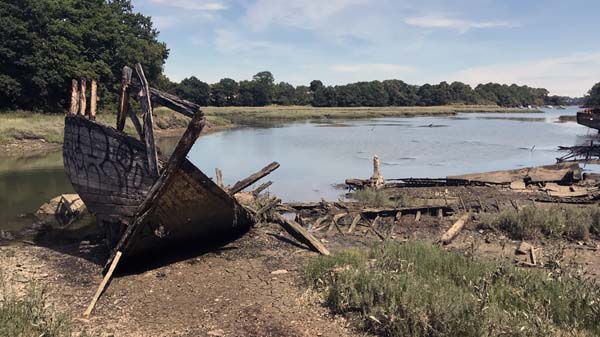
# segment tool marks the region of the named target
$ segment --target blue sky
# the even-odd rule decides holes
[[[600,21],[595,17],[600,10],[600,1],[514,0],[458,0],[452,1],[430,0],[410,1],[404,0],[179,0],[132,0],[135,10],[152,17],[160,33],[160,39],[166,42],[171,51],[165,69],[167,76],[176,81],[193,75],[211,84],[227,76],[238,80],[249,79],[259,71],[270,70],[277,81],[285,81],[297,85],[319,79],[329,86],[364,80],[400,79],[412,84],[434,83],[458,80],[473,85],[484,82],[514,83],[547,88],[553,94],[581,96],[595,83],[600,81]]]

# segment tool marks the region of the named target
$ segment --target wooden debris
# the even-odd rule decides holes
[[[141,140],[145,139],[144,138],[144,133],[143,128],[140,121],[139,121],[138,117],[134,111],[132,110],[127,109],[129,112],[130,118],[134,127],[135,128],[137,133]]]
[[[456,221],[450,229],[444,233],[440,240],[441,243],[445,245],[450,243],[460,232],[464,227],[468,220],[471,214],[467,213],[460,217],[458,221]]]
[[[534,167],[530,167],[514,170],[495,171],[480,173],[455,176],[449,176],[448,179],[459,180],[464,180],[470,182],[475,182],[493,184],[501,184],[508,185],[515,181],[521,180],[533,183],[544,182],[576,181],[581,180],[581,169],[577,163],[564,163],[560,164]]]
[[[535,252],[535,248],[532,246],[529,251],[530,261],[533,265],[537,265],[537,261]]]
[[[265,182],[267,183],[262,184],[251,192],[255,197],[256,197],[262,192],[273,184],[273,182],[271,181]]]
[[[80,87],[79,96],[80,94],[79,103],[79,113],[77,113],[81,116],[85,116],[86,112],[87,105],[86,90],[86,80],[81,78],[80,83]]]
[[[417,211],[415,215],[415,222],[419,222],[421,218],[421,211]]]
[[[349,228],[348,232],[349,234],[352,233],[356,226],[360,221],[361,217],[360,214],[356,214]]]
[[[273,198],[273,199],[269,201],[266,205],[262,207],[256,212],[256,216],[258,217],[261,216],[267,212],[271,209],[275,207],[281,203],[281,200],[277,198]]]
[[[75,115],[78,113],[79,101],[79,96],[78,81],[74,79],[72,81],[71,97],[70,100],[70,105],[69,114],[71,115]]]
[[[322,228],[321,225],[328,217],[329,216],[322,216],[317,219],[312,227],[313,232],[314,231],[317,231],[321,229]]]
[[[128,114],[129,106],[129,100],[128,89],[131,82],[132,76],[132,69],[126,66],[122,69],[122,78],[118,109],[117,114],[117,128],[120,132],[124,130],[126,118]],[[141,128],[138,130],[138,134],[140,134],[140,138],[143,139],[143,132],[140,132]],[[135,114],[135,112],[132,113]]]
[[[521,241],[517,247],[516,246],[515,253],[518,254],[523,254],[521,255],[529,254],[530,250],[534,247],[533,246],[525,241]]]
[[[107,272],[97,290],[91,302],[84,313],[83,316],[87,318],[89,317],[97,302],[107,285],[122,255],[122,251],[117,251],[113,259]]]
[[[94,121],[96,120],[97,104],[97,81],[92,79],[91,83],[90,102],[90,106],[89,119]]]
[[[342,235],[344,236],[345,234],[342,230],[338,222],[340,219],[347,215],[347,213],[340,213],[342,214],[337,214],[333,216],[332,222],[333,224]]]
[[[144,136],[144,140],[146,147],[147,158],[151,174],[155,175],[159,175],[157,151],[155,145],[153,129],[153,125],[152,106],[150,100],[149,86],[142,67],[138,62],[135,67],[136,71],[142,87],[140,93],[139,92],[141,106],[143,114]]]
[[[244,179],[237,182],[229,191],[229,195],[233,195],[246,188],[275,170],[281,166],[277,162],[273,162],[265,167],[259,171]]]
[[[330,252],[326,249],[324,245],[305,229],[293,220],[289,220],[284,217],[280,214],[275,212],[268,216],[269,221],[280,224],[286,231],[296,239],[301,242],[323,255],[330,255]]]
[[[510,184],[509,188],[512,190],[524,190],[526,189],[526,185],[524,181],[521,178],[520,180],[516,180],[510,183]]]
[[[220,169],[219,168],[215,168],[216,180],[217,185],[222,188],[223,188],[222,173]]]

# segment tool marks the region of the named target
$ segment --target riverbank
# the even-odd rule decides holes
[[[273,121],[285,122],[315,119],[352,119],[388,117],[445,116],[460,113],[509,113],[542,112],[538,110],[528,110],[490,106],[474,106],[450,105],[433,107],[370,107],[348,108],[318,108],[306,106],[233,107],[208,107],[202,108],[207,117],[207,125],[203,131],[203,135],[213,132],[234,128],[238,125],[248,125]],[[23,111],[0,113],[0,156],[41,153],[59,149],[63,139],[64,115],[60,114],[46,114]],[[166,108],[160,107],[154,110],[155,133],[157,137],[171,137],[180,136],[190,120]],[[97,115],[97,120],[106,125],[114,125],[116,118],[115,114],[106,113]],[[131,134],[135,134],[135,130],[128,119],[125,131]]]

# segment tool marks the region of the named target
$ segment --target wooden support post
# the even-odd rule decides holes
[[[446,232],[445,232],[440,240],[441,243],[445,245],[445,244],[449,244],[460,232],[464,227],[468,220],[471,214],[467,213],[466,213],[455,222],[451,228]]]
[[[417,211],[415,217],[415,222],[419,222],[421,218],[421,211]]]
[[[80,97],[79,96],[78,81],[74,79],[72,81],[71,97],[69,114],[71,115],[75,115],[78,113],[79,101]]]
[[[81,78],[80,83],[80,94],[79,115],[84,116],[85,116],[87,107],[86,88],[86,80]]]
[[[360,221],[361,217],[360,214],[356,214],[352,222],[348,231],[349,234],[352,233],[356,226]]]
[[[437,211],[438,215],[438,218],[441,222],[443,219],[443,209],[439,208],[438,209]]]
[[[277,162],[273,162],[264,168],[248,177],[238,182],[229,190],[229,195],[233,195],[241,191],[272,172],[281,166]]]
[[[301,242],[323,255],[330,255],[330,253],[324,245],[305,229],[293,220],[289,220],[284,217],[276,212],[269,216],[269,221],[280,224],[286,231],[296,239]]]
[[[142,88],[139,94],[143,114],[144,138],[150,173],[153,176],[158,176],[159,172],[158,167],[158,162],[153,131],[153,123],[152,108],[150,98],[150,90],[142,67],[140,63],[136,64],[136,69]]]
[[[386,239],[388,239],[395,234],[395,228],[396,222],[399,222],[402,216],[402,212],[400,211],[398,211],[394,219],[391,224],[390,229],[386,237]]]
[[[91,84],[90,103],[90,110],[89,119],[93,121],[97,120],[96,119],[97,105],[97,81],[95,80],[91,80]]]
[[[535,249],[532,245],[529,252],[530,256],[530,260],[531,264],[536,265],[537,265],[537,260],[535,252]]]
[[[125,125],[125,121],[128,114],[129,106],[129,102],[128,89],[131,82],[132,74],[132,69],[126,66],[122,70],[122,79],[117,118],[117,129],[123,132]],[[140,137],[143,139],[143,136]]]
[[[138,135],[143,142],[144,139],[144,135],[143,128],[135,112],[135,111],[128,109],[127,110],[129,113],[129,115]]]
[[[219,168],[215,168],[216,180],[217,185],[222,188],[224,187],[222,179],[222,173],[220,169]]]
[[[313,225],[312,229],[313,231],[317,231],[321,229],[320,225],[326,220],[328,216],[323,216],[318,218]]]
[[[261,216],[271,209],[275,207],[281,203],[281,199],[275,198],[269,202],[264,206],[256,212],[255,216],[257,216],[257,217]]]
[[[121,251],[117,251],[108,271],[104,277],[95,294],[91,302],[84,313],[84,317],[88,318],[94,308],[96,303],[100,297],[107,285],[122,255]]]
[[[343,236],[345,235],[341,228],[340,227],[338,221],[342,218],[348,214],[346,213],[340,213],[342,214],[337,214],[333,216],[332,222],[333,224],[342,235]]]

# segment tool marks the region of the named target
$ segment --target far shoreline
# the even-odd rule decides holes
[[[449,116],[461,113],[544,113],[537,109],[507,108],[497,106],[465,105],[448,105],[446,106],[416,107],[327,107],[293,106],[239,107],[203,107],[202,111],[207,115],[207,125],[203,131],[202,135],[228,130],[241,126],[270,121],[285,122],[295,122],[305,120],[340,119],[364,119],[390,117],[410,117]],[[64,114],[47,114],[19,111],[0,113],[0,157],[5,157],[37,155],[58,150],[62,147]],[[155,133],[157,138],[179,137],[184,131],[189,119],[180,115],[169,109],[163,107],[159,107],[154,110],[155,120]],[[98,122],[108,125],[113,125],[116,117],[113,113],[98,114]],[[129,133],[135,133],[130,125],[124,130]]]

